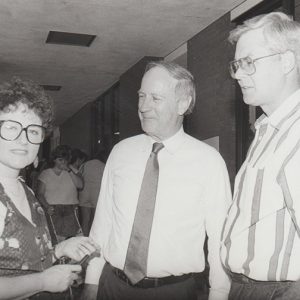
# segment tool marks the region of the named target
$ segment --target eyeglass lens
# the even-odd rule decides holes
[[[29,125],[25,128],[18,122],[9,120],[5,120],[0,122],[0,136],[4,139],[10,141],[16,140],[21,134],[24,129],[26,132],[26,136],[29,142],[33,144],[39,144],[43,142],[45,134],[45,129],[41,126],[33,124]]]
[[[251,57],[246,57],[233,61],[229,63],[229,68],[231,76],[235,79],[236,76],[235,75],[239,68],[248,75],[251,75],[255,73],[256,71],[255,65],[254,63],[259,60],[271,57],[277,55],[281,55],[282,53],[278,52],[280,53],[271,53],[271,54],[255,58],[255,59],[249,58]]]
[[[248,57],[247,57],[234,61],[230,62],[230,73],[233,78],[235,78],[235,75],[239,68],[244,72],[249,75],[253,74],[255,72],[255,68],[254,63],[252,59]]]

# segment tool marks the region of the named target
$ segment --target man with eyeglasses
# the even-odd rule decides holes
[[[249,105],[260,106],[265,113],[255,122],[256,134],[250,147],[245,161],[238,173],[236,178],[233,202],[229,210],[222,237],[221,258],[232,279],[232,284],[229,299],[257,300],[282,299],[300,299],[300,289],[297,281],[300,277],[300,183],[300,73],[300,25],[285,14],[278,12],[256,17],[246,21],[231,32],[229,40],[236,43],[235,60],[230,63],[230,72],[232,77],[237,80],[242,90],[244,102]]]

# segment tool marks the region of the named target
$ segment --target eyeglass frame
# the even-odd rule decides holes
[[[240,64],[238,62],[248,59],[253,66],[253,72],[249,73],[242,69],[246,74],[247,75],[251,75],[255,74],[256,70],[255,62],[262,59],[270,57],[277,55],[281,55],[283,53],[277,52],[279,53],[274,53],[264,56],[259,57],[254,59],[249,56],[244,57],[237,60],[232,60],[234,61],[229,62],[229,70],[230,74],[233,79],[236,79],[236,73],[239,69],[240,68]],[[233,70],[231,66],[235,63],[238,63],[238,67],[236,70],[236,72],[233,72]]]
[[[26,127],[22,127],[24,126],[19,122],[14,120],[0,120],[0,137],[5,140],[8,141],[14,141],[18,139],[21,135],[23,131],[25,131],[28,142],[35,145],[39,145],[39,144],[43,143],[43,142],[45,138],[46,132],[46,128],[40,125],[35,124],[31,124]],[[8,122],[8,121],[11,122],[19,124],[21,127],[22,128],[20,132],[17,136],[16,138],[12,139],[7,139],[2,136],[1,131],[3,130],[1,130],[3,123]],[[34,143],[29,139],[28,134],[28,128],[31,126],[36,126],[41,128],[43,133],[43,135],[42,139],[40,143]]]

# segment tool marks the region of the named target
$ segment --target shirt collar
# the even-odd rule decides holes
[[[295,111],[299,109],[300,105],[300,89],[298,89],[298,90],[288,97],[268,118],[268,116],[264,114],[259,117],[255,123],[255,127],[256,129],[262,125],[265,124],[269,124],[278,130],[280,129],[283,124]]]
[[[181,127],[174,135],[167,139],[162,141],[163,144],[165,149],[173,155],[184,141],[185,132],[184,131],[182,125]],[[152,150],[152,146],[156,141],[154,139],[147,135],[145,135],[145,140],[146,140],[143,146],[142,151],[147,151],[150,147]]]

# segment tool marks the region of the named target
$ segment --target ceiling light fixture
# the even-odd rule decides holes
[[[63,86],[55,85],[40,85],[44,90],[51,91],[59,91],[62,87]]]
[[[46,41],[46,43],[54,44],[58,44],[76,46],[80,46],[89,47],[92,43],[96,37],[96,35],[85,34],[75,33],[65,32],[53,31],[49,31]]]

